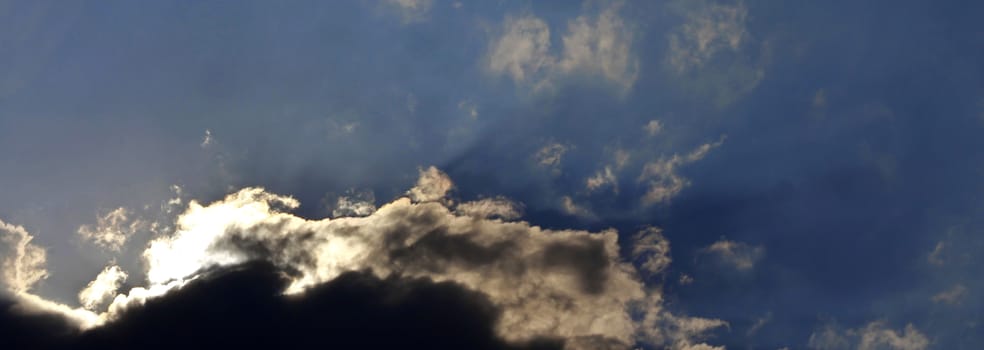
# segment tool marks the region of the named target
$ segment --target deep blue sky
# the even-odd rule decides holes
[[[373,192],[378,204],[400,195],[415,182],[419,167],[433,165],[449,173],[462,199],[503,195],[526,205],[523,220],[549,228],[617,228],[626,237],[645,225],[660,226],[672,245],[673,263],[664,278],[669,308],[732,323],[710,342],[736,348],[805,348],[820,328],[858,329],[878,320],[897,331],[911,323],[939,349],[984,348],[983,304],[984,156],[984,5],[965,1],[742,1],[548,2],[514,1],[455,2],[436,0],[416,10],[385,2],[317,2],[213,1],[61,3],[25,1],[0,2],[0,219],[27,227],[49,251],[52,274],[41,293],[65,300],[105,264],[105,255],[78,241],[77,229],[118,206],[149,214],[180,185],[184,197],[210,201],[243,186],[262,186],[300,199],[304,217],[328,217],[334,197],[348,190]],[[652,203],[641,199],[652,186],[669,186],[673,177],[683,182],[680,190]],[[613,45],[580,55],[573,48],[580,33]],[[614,179],[593,191],[585,183],[608,166]],[[646,165],[662,162],[674,168],[647,178]],[[726,253],[710,248],[716,241],[735,244]],[[553,164],[542,157],[553,150],[559,158]],[[658,120],[659,132],[645,128]]]

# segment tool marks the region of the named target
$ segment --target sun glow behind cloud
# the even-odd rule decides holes
[[[30,236],[21,228],[6,225],[7,237],[16,242],[19,254],[9,255],[5,263],[22,267],[9,277],[7,285],[27,307],[73,316],[84,329],[116,320],[124,311],[142,306],[147,300],[165,295],[213,270],[253,261],[267,261],[290,273],[291,280],[284,294],[302,293],[309,288],[331,281],[344,272],[368,270],[379,277],[400,276],[453,282],[485,294],[502,313],[495,330],[507,341],[525,341],[540,337],[566,338],[568,348],[622,347],[640,343],[684,348],[698,344],[706,331],[724,325],[723,321],[674,315],[663,308],[660,288],[643,284],[636,268],[620,256],[616,231],[545,230],[522,221],[508,221],[518,216],[516,205],[502,197],[455,204],[445,197],[454,184],[444,173],[432,167],[420,170],[421,178],[408,195],[386,204],[367,216],[309,220],[289,213],[301,204],[292,197],[273,194],[259,188],[245,188],[207,206],[191,200],[184,212],[177,217],[174,231],[153,239],[144,250],[147,284],[115,295],[127,273],[110,265],[79,296],[86,308],[74,309],[25,292],[45,274],[43,250],[30,244]],[[656,229],[638,234],[643,245],[633,251],[636,257],[644,255],[646,274],[660,273],[668,264],[669,245]],[[103,310],[98,307],[112,300]]]

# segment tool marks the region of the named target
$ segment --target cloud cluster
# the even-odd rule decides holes
[[[488,55],[488,70],[493,74],[509,76],[516,84],[532,85],[535,90],[552,87],[559,77],[577,73],[600,76],[619,87],[621,91],[629,91],[638,77],[639,63],[632,52],[633,33],[618,13],[620,6],[614,4],[604,9],[595,17],[583,15],[571,20],[561,41],[563,48],[559,56],[551,52],[551,34],[549,25],[542,19],[530,14],[517,17],[508,15],[503,22],[501,30],[490,44]]]
[[[126,276],[118,267],[109,266],[79,296],[86,308],[97,309],[111,299],[110,304],[99,314],[58,305],[60,313],[85,312],[91,319],[83,327],[126,322],[128,315],[199,283],[211,273],[257,261],[269,263],[286,276],[281,293],[303,296],[353,271],[365,271],[372,279],[419,279],[450,284],[481,294],[495,310],[494,334],[513,345],[541,339],[562,339],[568,349],[625,348],[639,343],[683,349],[700,344],[705,332],[724,325],[723,321],[675,315],[663,307],[661,291],[642,282],[635,267],[619,255],[618,234],[611,229],[600,232],[543,229],[521,221],[509,221],[517,210],[505,199],[488,199],[452,206],[445,196],[454,185],[444,173],[432,167],[421,170],[417,185],[407,192],[410,198],[398,198],[366,216],[310,220],[289,213],[301,204],[293,198],[270,193],[260,188],[245,188],[207,206],[191,200],[186,210],[177,217],[174,232],[152,240],[143,254],[148,285],[114,295]],[[648,275],[662,272],[669,262],[669,245],[656,228],[639,233],[633,255]],[[44,271],[42,263],[27,280],[37,280]],[[21,242],[31,237],[22,229],[14,229]],[[31,261],[20,255],[15,261]]]
[[[851,329],[843,330],[832,324],[828,325],[814,332],[809,339],[808,348],[819,350],[846,350],[850,349],[865,350],[924,350],[929,348],[930,340],[910,323],[900,332],[886,327],[885,322],[877,321],[870,323],[859,329]]]

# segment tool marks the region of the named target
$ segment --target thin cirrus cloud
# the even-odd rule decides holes
[[[521,221],[510,221],[515,211],[506,199],[488,199],[461,203],[453,210],[446,195],[455,186],[445,173],[433,167],[420,170],[420,179],[407,195],[383,205],[368,216],[310,220],[289,213],[301,204],[295,199],[256,188],[245,188],[209,205],[191,201],[184,212],[177,217],[173,234],[159,236],[150,242],[145,251],[147,285],[117,293],[127,274],[111,264],[79,294],[85,308],[74,309],[30,294],[30,286],[45,277],[44,250],[30,243],[30,235],[23,229],[8,225],[6,234],[24,254],[9,255],[4,263],[20,267],[6,285],[28,309],[75,315],[82,329],[98,329],[104,325],[112,327],[142,309],[209,279],[207,273],[257,261],[267,262],[288,276],[281,293],[300,295],[332,282],[350,271],[368,271],[373,279],[406,278],[450,283],[483,294],[499,314],[494,326],[496,336],[513,345],[544,339],[561,339],[568,349],[624,348],[638,343],[684,349],[703,346],[707,332],[726,324],[720,320],[683,316],[668,311],[663,304],[661,290],[640,280],[637,269],[620,256],[616,231],[545,230]],[[661,273],[669,265],[669,245],[657,228],[639,232],[633,254],[647,274]]]

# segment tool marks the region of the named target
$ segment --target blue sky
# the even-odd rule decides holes
[[[300,200],[293,214],[310,219],[330,218],[343,197],[381,206],[404,194],[431,165],[455,183],[448,200],[463,202],[506,197],[521,209],[519,220],[552,230],[617,230],[623,258],[630,262],[634,232],[657,226],[669,244],[671,263],[657,274],[639,277],[662,289],[663,307],[678,313],[728,322],[705,333],[699,341],[732,349],[936,349],[967,349],[984,347],[981,298],[984,149],[984,28],[978,19],[982,5],[952,1],[832,1],[797,3],[774,1],[415,1],[345,2],[111,2],[63,4],[13,1],[0,4],[0,220],[24,227],[47,252],[49,277],[36,287],[38,295],[72,305],[77,292],[111,260],[132,272],[130,283],[140,285],[142,246],[168,231],[133,222],[172,222],[191,198],[207,204],[245,187],[256,186]],[[113,251],[86,241],[81,228],[128,230],[126,248]],[[120,207],[127,212],[115,224],[110,214]],[[167,209],[171,198],[183,199],[177,209]]]

